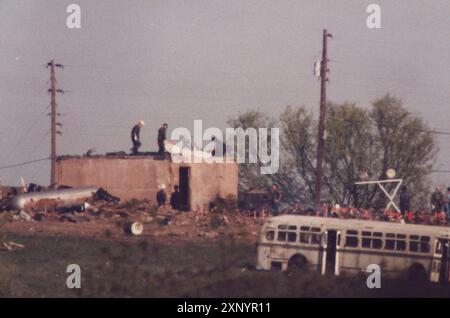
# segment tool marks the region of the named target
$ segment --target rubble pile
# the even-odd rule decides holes
[[[213,210],[209,212],[199,211],[188,212],[175,210],[166,205],[158,207],[149,200],[136,200],[122,201],[118,198],[113,196],[103,189],[99,189],[82,203],[71,206],[64,204],[55,204],[55,200],[42,199],[39,204],[34,203],[25,206],[23,210],[10,211],[4,214],[10,223],[19,222],[32,222],[36,224],[51,224],[60,228],[63,233],[66,224],[76,224],[81,229],[88,224],[95,224],[99,225],[112,224],[119,226],[122,234],[135,235],[166,236],[183,239],[233,237],[233,238],[248,237],[256,238],[259,229],[265,218],[256,218],[241,214],[237,210],[230,212]]]

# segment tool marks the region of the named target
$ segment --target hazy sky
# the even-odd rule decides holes
[[[100,152],[130,150],[130,128],[138,119],[144,119],[147,124],[142,131],[143,151],[156,149],[156,131],[162,122],[168,122],[171,128],[181,126],[192,129],[194,119],[203,119],[205,126],[225,127],[225,121],[240,111],[258,109],[276,117],[287,105],[304,105],[315,111],[318,107],[320,86],[312,74],[314,58],[320,56],[322,29],[327,28],[334,36],[329,45],[330,68],[329,99],[336,102],[351,101],[369,108],[370,102],[388,92],[402,99],[409,111],[422,115],[431,127],[450,132],[449,83],[450,59],[449,47],[450,31],[450,2],[446,0],[363,1],[201,0],[172,1],[168,0],[0,0],[0,128],[1,138],[0,167],[45,157],[49,155],[49,97],[47,93],[50,72],[43,66],[52,58],[66,66],[64,70],[57,69],[58,86],[67,92],[57,97],[63,134],[58,140],[58,154],[80,154],[93,147]],[[0,178],[3,184],[17,184],[22,176],[29,182],[49,183],[49,162],[41,162],[15,169],[0,169]],[[66,28],[66,7],[72,3],[80,4],[82,12],[82,29]],[[439,139],[441,152],[435,169],[450,170],[450,135],[441,135]],[[382,29],[368,29],[366,25],[366,6],[376,2],[381,8]],[[450,174],[440,174],[432,178],[439,183],[450,183]]]

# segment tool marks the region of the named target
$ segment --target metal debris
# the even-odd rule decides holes
[[[97,192],[97,188],[87,187],[89,188],[80,188],[56,190],[43,192],[29,193],[17,195],[12,198],[11,203],[12,209],[17,210],[33,211],[52,210],[65,207],[72,207],[77,205],[81,205],[88,200],[92,198],[93,194]]]
[[[4,242],[0,250],[7,251],[12,251],[22,249],[25,247],[23,244],[16,243],[11,241],[7,242]]]

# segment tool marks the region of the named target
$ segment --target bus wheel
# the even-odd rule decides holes
[[[288,270],[290,271],[294,271],[306,268],[307,262],[306,258],[302,255],[300,254],[296,254],[291,257],[288,262]]]
[[[425,269],[423,265],[418,263],[414,264],[408,269],[407,276],[408,280],[416,282],[426,282],[428,279],[428,277]]]

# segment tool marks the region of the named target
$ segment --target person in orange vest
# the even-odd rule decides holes
[[[346,206],[341,207],[340,211],[341,215],[345,218],[348,218],[349,214],[349,210],[350,212],[349,208],[345,205]]]
[[[418,220],[419,218],[419,223],[424,224],[426,221],[426,215],[425,211],[420,211],[419,213]]]
[[[437,213],[437,222],[440,224],[445,224],[446,222],[446,213],[443,211],[441,211]]]
[[[361,215],[363,219],[370,219],[370,211],[366,209],[363,209],[362,211],[362,215]]]
[[[416,215],[416,213],[412,211],[408,211],[407,214],[407,219],[408,223],[414,223]]]

